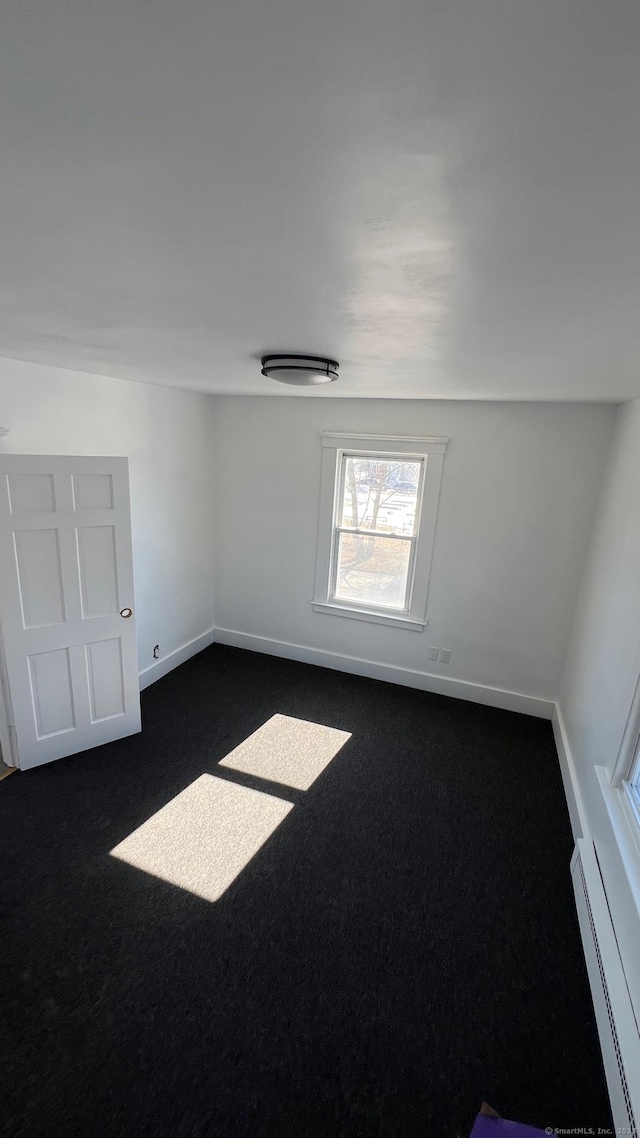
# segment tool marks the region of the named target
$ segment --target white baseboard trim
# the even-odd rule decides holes
[[[574,839],[589,838],[589,826],[574,762],[560,705],[555,703],[552,716],[552,724],[559,761]]]
[[[139,682],[140,690],[144,689],[161,678],[175,668],[210,645],[214,642],[214,629],[211,629],[183,645],[172,652],[156,661],[139,673]]]
[[[393,683],[507,710],[519,712],[551,720],[554,705],[553,701],[483,685],[440,676],[435,674],[367,660],[338,653],[325,651],[229,629],[216,628],[214,639],[218,643]]]

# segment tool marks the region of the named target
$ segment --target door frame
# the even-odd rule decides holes
[[[2,625],[0,621],[0,745],[3,762],[6,766],[19,769],[19,757],[11,729],[12,713],[10,699],[10,694],[4,654],[4,643]]]

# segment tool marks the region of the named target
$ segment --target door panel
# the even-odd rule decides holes
[[[120,610],[134,609],[127,459],[119,458],[75,458],[40,456],[0,455],[0,618],[11,707],[10,718],[16,729],[20,766],[25,768],[86,749],[141,730],[134,617],[122,618]]]
[[[42,739],[52,735],[74,730],[76,725],[75,721],[69,655],[69,650],[65,648],[31,655],[28,659],[31,684],[33,710],[36,727],[36,738]]]
[[[114,717],[125,713],[124,673],[122,663],[121,641],[116,638],[85,645],[89,683],[90,704],[92,722]]]
[[[62,623],[65,619],[65,614],[58,533],[56,529],[14,530],[14,543],[17,577],[24,629]]]
[[[116,536],[114,526],[83,526],[76,528],[82,604],[82,614],[85,618],[114,614],[119,611],[117,588]]]
[[[113,506],[113,480],[111,474],[89,474],[85,473],[73,475],[74,508],[77,512],[89,509],[104,509],[111,510]]]
[[[10,508],[12,512],[53,512],[55,508],[54,481],[50,474],[17,474],[8,476],[8,481],[10,496]]]

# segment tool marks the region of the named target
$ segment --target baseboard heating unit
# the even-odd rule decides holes
[[[597,1023],[614,1124],[617,1133],[640,1138],[640,1033],[632,1005],[593,841],[578,839],[572,860],[571,869],[582,939]]]

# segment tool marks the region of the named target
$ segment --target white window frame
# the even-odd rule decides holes
[[[596,765],[595,770],[605,806],[632,896],[640,914],[640,676],[636,686],[622,739],[613,769],[609,767]],[[589,836],[589,819],[582,816],[581,823],[584,837]]]
[[[636,742],[631,759],[627,764],[626,776],[621,779],[621,787],[626,795],[638,825],[640,825],[640,735],[636,740]]]
[[[635,758],[630,771],[628,780],[625,780],[625,788],[629,798],[638,823],[640,824],[640,740],[636,753]]]
[[[640,677],[636,687],[615,765],[610,780],[610,787],[623,793],[627,808],[627,815],[636,825],[636,840],[640,841]]]
[[[445,437],[421,437],[357,435],[322,432],[322,454],[321,487],[313,610],[318,613],[351,618],[421,632],[427,626],[426,609],[444,457],[449,438]],[[337,551],[338,511],[341,501],[343,460],[345,456],[375,457],[381,459],[398,458],[404,461],[420,460],[423,464],[417,512],[417,523],[409,572],[406,608],[400,609],[342,601],[332,597],[331,588]]]

